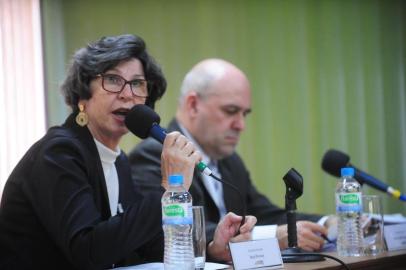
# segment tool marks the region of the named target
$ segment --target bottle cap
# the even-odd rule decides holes
[[[182,185],[183,183],[183,175],[170,175],[169,178],[169,184],[172,185]]]
[[[354,168],[350,167],[344,167],[346,168],[341,168],[341,174],[342,178],[344,176],[352,176],[353,178],[354,174]]]

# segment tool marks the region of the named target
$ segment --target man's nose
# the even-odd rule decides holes
[[[245,128],[245,116],[241,113],[240,113],[236,115],[235,118],[233,122],[233,126],[232,127],[237,130],[239,131],[243,131]]]

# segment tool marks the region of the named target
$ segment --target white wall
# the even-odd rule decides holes
[[[40,5],[39,0],[0,0],[0,195],[5,183],[12,170],[19,160],[29,147],[45,133],[45,124],[46,120],[45,113],[43,72],[40,14]]]

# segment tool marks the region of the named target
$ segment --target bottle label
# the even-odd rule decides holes
[[[361,212],[362,210],[362,205],[361,194],[360,192],[356,192],[354,193],[337,193],[336,196],[336,210],[338,213],[341,212]]]
[[[162,206],[162,215],[163,223],[164,225],[171,224],[183,225],[184,224],[192,224],[193,222],[193,218],[191,210],[192,203],[184,203],[182,204],[170,204]]]

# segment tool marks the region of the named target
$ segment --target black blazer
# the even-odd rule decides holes
[[[255,215],[258,220],[257,225],[276,224],[286,224],[286,215],[285,210],[273,204],[265,196],[258,192],[252,182],[248,171],[238,154],[235,153],[230,156],[219,161],[218,166],[223,180],[233,184],[241,192],[247,208],[247,215]],[[146,193],[153,193],[159,190],[161,181],[160,160],[162,145],[153,139],[149,138],[139,144],[129,155],[131,166],[133,181]],[[195,170],[193,181],[189,191],[193,199],[193,205],[200,205],[204,206],[206,222],[206,231],[208,242],[213,238],[215,228],[220,218],[218,209],[205,187],[200,173]],[[238,214],[242,215],[242,203],[238,193],[228,186],[223,185],[224,199],[227,212],[231,211]],[[297,213],[297,219],[316,221],[322,216],[319,215],[303,214]],[[176,120],[172,120],[167,131],[181,131]]]
[[[99,155],[94,141],[88,129],[77,126],[72,114],[62,127],[51,127],[45,136],[31,147],[12,172],[5,186],[0,207],[0,269],[103,269],[127,263],[139,263],[149,261],[162,261],[163,251],[163,236],[161,226],[161,214],[160,199],[163,193],[163,188],[157,190],[157,195],[149,194],[145,195],[135,188],[131,180],[129,162],[122,152],[115,162],[119,179],[119,201],[125,211],[121,214],[111,217],[105,180]]]

